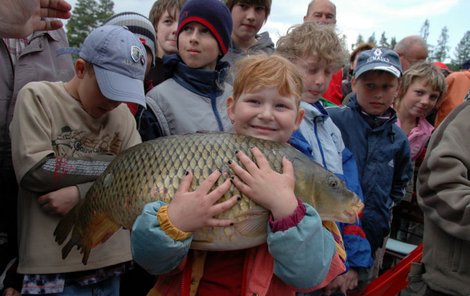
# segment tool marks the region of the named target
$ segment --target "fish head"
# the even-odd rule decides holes
[[[315,208],[323,220],[328,220],[349,223],[355,222],[364,205],[358,196],[347,188],[345,182],[338,177],[333,173],[325,169],[320,165],[311,160],[299,159],[293,161],[296,178],[296,194],[306,202]]]

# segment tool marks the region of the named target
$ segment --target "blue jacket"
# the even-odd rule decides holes
[[[289,142],[294,147],[327,169],[331,171],[344,181],[349,189],[357,194],[361,199],[363,198],[362,191],[359,180],[357,166],[351,152],[345,148],[340,131],[333,122],[324,108],[319,102],[312,104],[302,102],[301,106],[305,111],[305,115],[299,129],[294,132]],[[370,268],[372,261],[370,246],[358,220],[355,224],[337,223],[341,232],[347,256],[346,264],[348,268]]]
[[[370,243],[373,255],[376,249],[382,246],[384,238],[389,234],[390,229],[391,211],[394,204],[403,198],[406,186],[412,175],[409,144],[406,136],[396,124],[396,114],[393,109],[389,109],[391,117],[376,127],[372,127],[366,119],[368,115],[364,114],[360,108],[354,95],[347,106],[327,108],[330,116],[341,131],[345,145],[352,153],[357,163],[362,190],[364,194],[364,201],[365,205],[361,220],[363,228]],[[371,120],[377,119],[369,116]]]

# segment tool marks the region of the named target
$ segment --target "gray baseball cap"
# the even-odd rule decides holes
[[[104,25],[93,30],[84,41],[80,49],[79,56],[93,65],[97,82],[102,94],[109,99],[114,101],[129,102],[136,103],[145,107],[145,95],[143,81],[144,81],[146,66],[146,52],[144,47],[138,38],[124,26]]]
[[[355,79],[367,71],[376,70],[380,70],[388,72],[399,78],[402,73],[402,69],[399,56],[396,52],[390,49],[384,48],[372,48],[374,49],[367,50],[360,53],[358,59],[355,69],[354,74]]]

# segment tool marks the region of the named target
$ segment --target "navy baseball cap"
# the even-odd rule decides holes
[[[402,73],[402,69],[399,56],[396,52],[390,49],[384,48],[372,48],[374,49],[367,50],[360,53],[358,59],[355,69],[354,73],[354,77],[357,78],[362,74],[368,71],[375,70],[380,70],[388,72],[399,78]]]
[[[84,41],[80,49],[79,56],[88,62],[92,64],[101,93],[110,100],[116,101],[136,103],[145,107],[145,102],[144,81],[146,66],[146,51],[143,45],[137,37],[125,27],[113,25],[104,25],[93,30]]]

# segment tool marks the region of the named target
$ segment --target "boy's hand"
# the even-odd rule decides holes
[[[204,180],[198,188],[192,192],[189,191],[193,177],[192,173],[188,173],[183,179],[178,190],[170,203],[168,207],[168,217],[172,224],[181,231],[192,232],[206,226],[213,227],[223,227],[231,225],[233,221],[229,219],[218,219],[213,217],[231,208],[238,200],[238,196],[234,196],[223,202],[218,203],[216,202],[230,189],[231,184],[229,179],[222,184],[209,193],[210,190],[220,177],[221,171],[215,171]]]
[[[294,171],[292,164],[285,156],[282,161],[283,167],[283,173],[281,174],[273,170],[266,158],[259,149],[255,147],[252,152],[256,160],[255,164],[247,155],[242,152],[237,152],[237,157],[246,169],[234,162],[229,164],[237,177],[233,181],[235,186],[244,194],[263,207],[269,210],[273,216],[274,220],[279,220],[292,214],[298,206],[298,203],[294,193],[295,183]]]
[[[65,215],[67,213],[77,204],[80,199],[79,189],[75,186],[68,186],[55,191],[53,191],[39,197],[37,201],[43,210],[48,213],[51,214]]]

